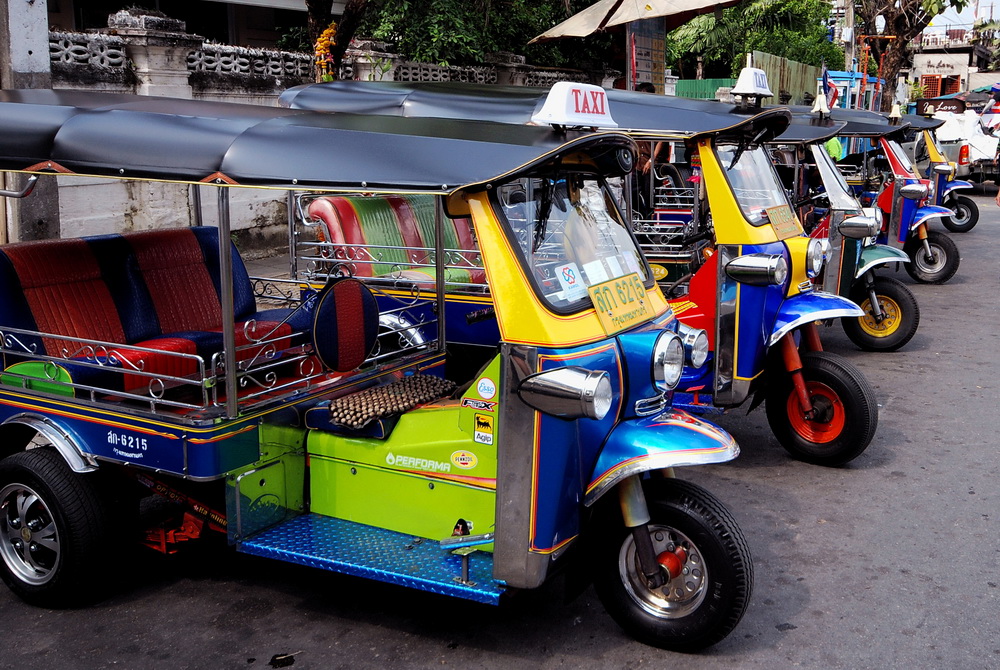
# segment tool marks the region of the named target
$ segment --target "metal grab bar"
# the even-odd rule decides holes
[[[4,197],[19,198],[27,197],[32,191],[38,179],[38,175],[30,175],[23,189],[19,191],[9,190],[0,190],[0,196]]]

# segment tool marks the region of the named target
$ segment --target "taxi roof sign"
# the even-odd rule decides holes
[[[531,122],[542,125],[577,126],[608,128],[617,128],[618,124],[614,120],[611,115],[605,90],[599,86],[572,82],[558,82],[552,86],[540,110],[531,117]]]
[[[746,97],[773,97],[773,94],[769,87],[766,74],[763,69],[746,67],[741,70],[736,84],[731,91],[731,95],[738,95]]]

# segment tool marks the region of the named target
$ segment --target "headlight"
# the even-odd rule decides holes
[[[809,278],[814,278],[819,275],[822,269],[828,245],[824,245],[825,240],[813,238],[809,242],[807,247],[806,262],[806,273]]]
[[[934,166],[933,171],[938,174],[952,175],[955,171],[955,168],[949,163],[947,164],[938,164]]]
[[[673,390],[680,381],[685,359],[683,342],[678,335],[670,331],[662,331],[656,341],[653,351],[652,372],[654,381],[661,390]]]
[[[702,367],[707,359],[709,351],[709,339],[705,330],[691,327],[683,323],[679,325],[678,335],[682,338],[688,365],[694,368]]]
[[[590,371],[580,367],[572,366],[534,374],[523,380],[518,389],[519,396],[526,404],[539,411],[559,417],[571,419],[585,417],[601,420],[606,416],[612,405],[613,393],[609,375],[604,371]]]
[[[773,254],[756,253],[738,257],[726,264],[725,269],[728,276],[734,280],[743,283],[762,286],[771,284],[778,285],[783,284],[787,277],[788,265],[783,255]]]

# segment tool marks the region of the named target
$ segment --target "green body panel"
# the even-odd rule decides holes
[[[465,520],[471,534],[492,533],[495,518],[496,444],[475,443],[472,436],[460,427],[460,401],[444,401],[419,408],[402,415],[391,434],[385,440],[349,437],[319,430],[311,431],[307,439],[309,461],[311,512],[439,541],[452,535],[459,520]]]
[[[73,381],[69,372],[60,366],[45,362],[35,361],[27,361],[13,364],[4,371],[10,374],[0,374],[0,383],[30,390],[69,397],[74,397],[74,391],[68,384]],[[50,376],[46,374],[46,368],[51,372],[55,371],[55,381],[51,380]]]
[[[290,426],[264,424],[259,427],[260,458],[257,462],[228,473],[226,479],[226,508],[230,540],[242,539],[301,513],[305,510],[305,446],[306,429]]]

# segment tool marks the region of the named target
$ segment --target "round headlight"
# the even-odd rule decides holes
[[[681,337],[684,345],[688,365],[694,368],[702,367],[707,359],[709,351],[709,340],[706,330],[695,328],[682,323],[679,327],[678,333]]]
[[[596,386],[593,388],[592,399],[590,410],[587,414],[590,418],[601,420],[606,416],[611,407],[613,399],[612,387],[609,375],[605,373],[599,376]]]
[[[652,366],[653,379],[662,390],[671,390],[675,388],[680,380],[684,364],[684,346],[680,336],[670,331],[663,331],[658,337],[654,346]]]
[[[808,244],[806,258],[806,272],[808,277],[811,278],[818,276],[822,269],[825,255],[824,242],[813,237]]]

